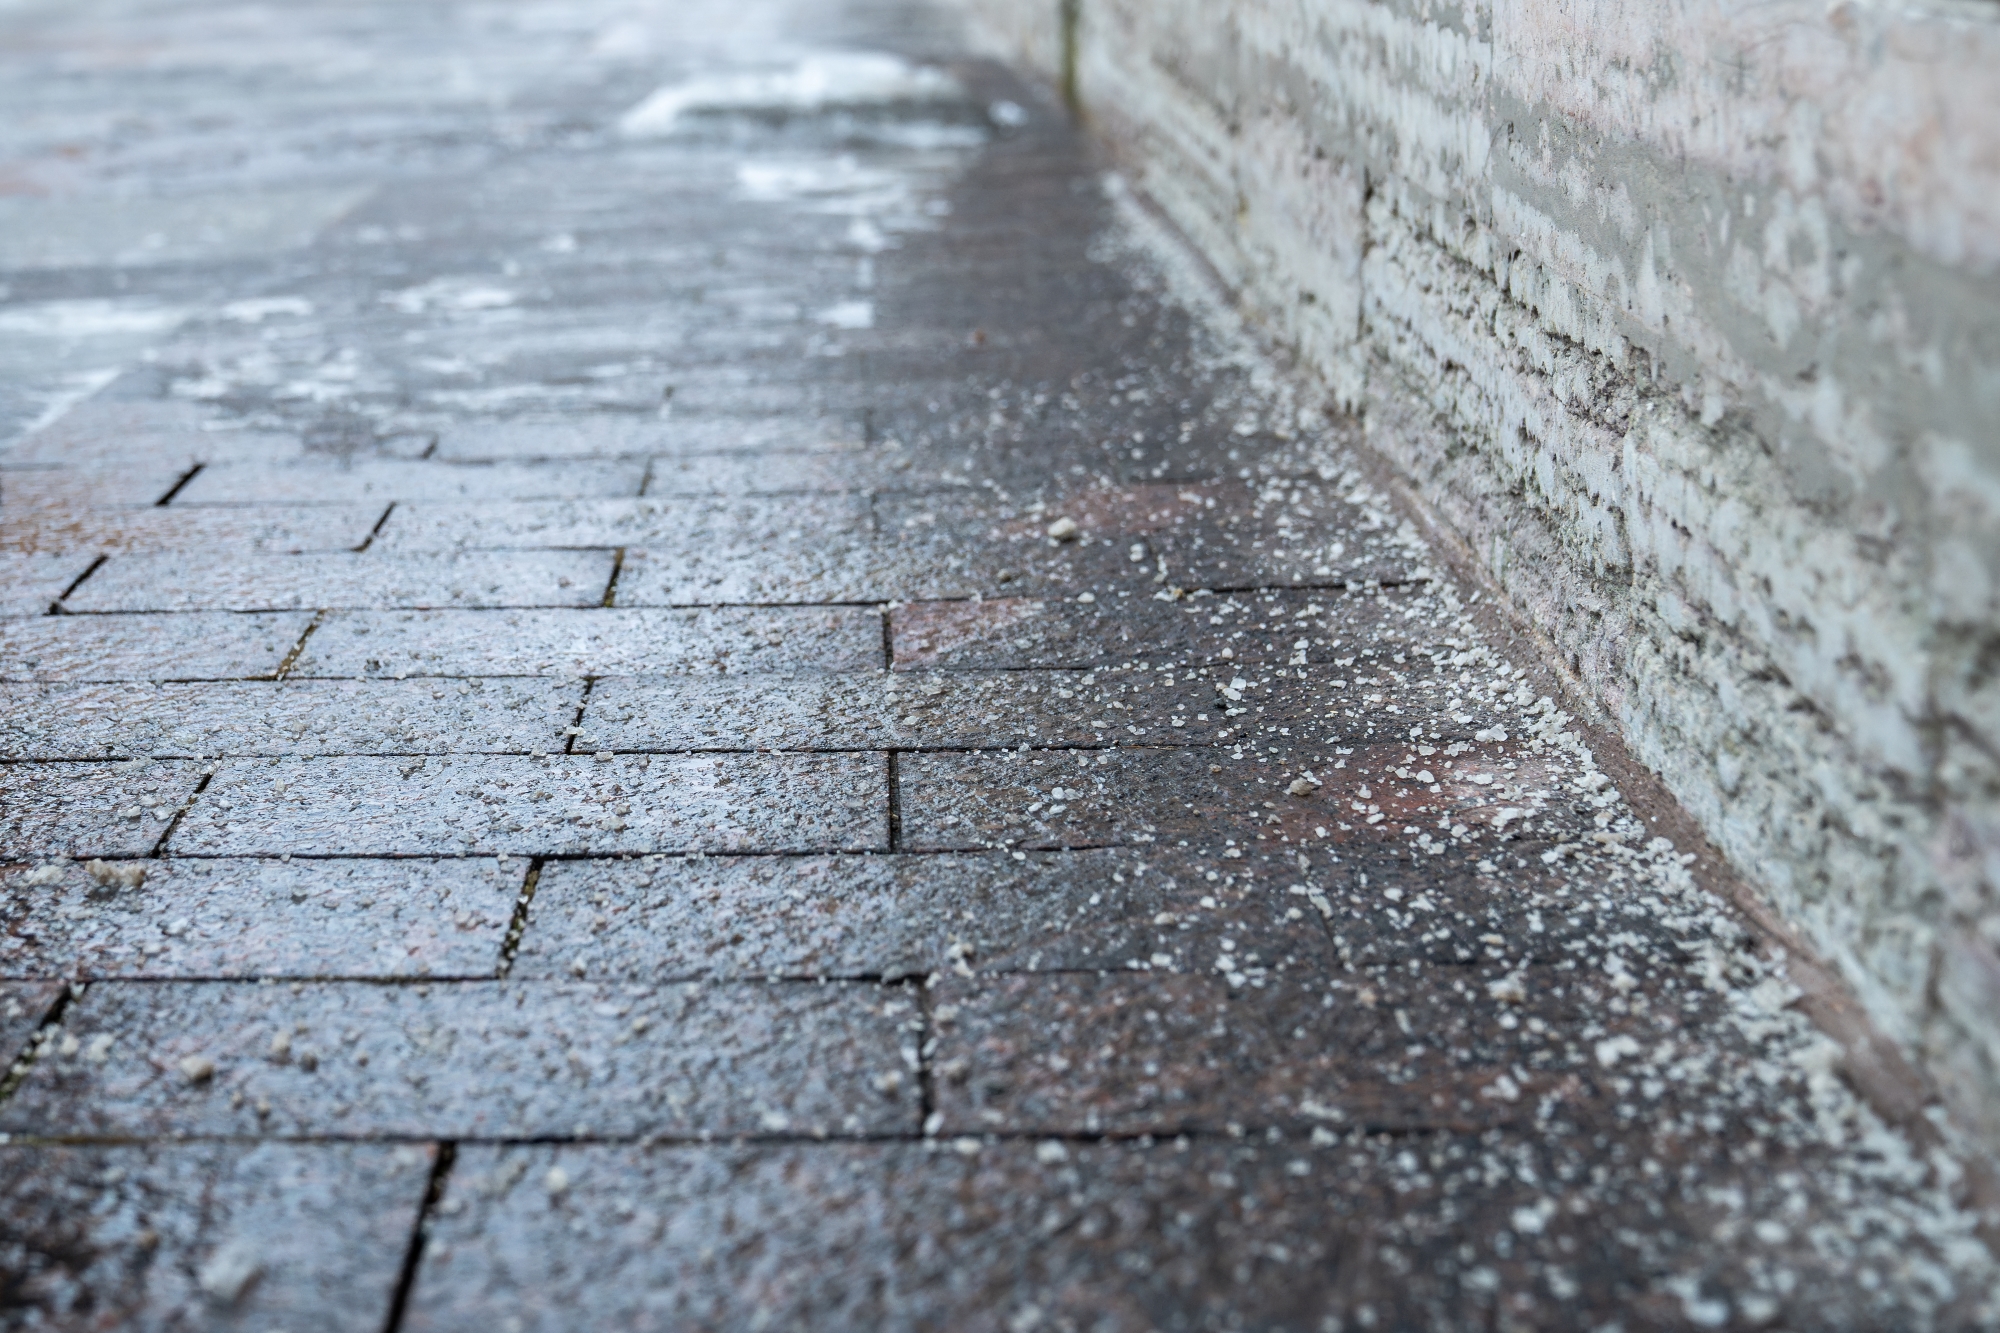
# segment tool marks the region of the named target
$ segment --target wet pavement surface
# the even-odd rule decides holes
[[[1954,1167],[1887,1129],[1851,1091],[1776,963],[1642,819],[1349,452],[1358,426],[1297,397],[1045,91],[974,55],[948,17],[913,3],[291,4],[27,0],[0,13],[0,1215],[0,1329],[741,1329],[1248,1330],[2000,1327],[2000,1294]]]

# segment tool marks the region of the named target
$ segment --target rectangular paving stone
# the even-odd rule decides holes
[[[0,869],[0,976],[141,977],[483,976],[495,974],[526,868],[525,862],[406,860],[199,860],[170,858],[94,865],[67,861]]]
[[[985,847],[1055,848],[1193,840],[1204,845],[1224,840],[1225,828],[1249,847],[1257,843],[1377,845],[1388,840],[1446,844],[1528,833],[1585,832],[1591,825],[1559,800],[1560,776],[1549,757],[1490,744],[1471,754],[1439,760],[1432,784],[1394,773],[1408,752],[1394,746],[1354,747],[1353,755],[1280,758],[1223,754],[1201,749],[1051,750],[1025,755],[937,753],[904,755],[897,766],[902,845],[914,851]]]
[[[610,578],[613,558],[606,552],[544,551],[536,552],[426,554],[373,552],[263,557],[237,552],[114,556],[63,603],[71,611],[283,610],[334,607],[389,608],[543,606],[599,606]]]
[[[577,1328],[864,1328],[896,1333],[952,1328],[994,1333],[1073,1328],[1118,1333],[1228,1329],[1479,1328],[1493,1301],[1466,1281],[1451,1238],[1480,1155],[1474,1140],[1439,1143],[1455,1168],[1450,1195],[1433,1179],[1396,1167],[1392,1149],[1301,1144],[965,1142],[962,1151],[946,1143],[682,1148],[553,1145],[461,1148],[417,1277],[404,1327],[423,1333],[517,1322],[523,1333]],[[1480,1209],[1530,1206],[1538,1197],[1530,1186],[1507,1184],[1475,1194]],[[1621,1309],[1606,1274],[1591,1275],[1592,1309]],[[1519,1263],[1558,1257],[1553,1238],[1524,1238]],[[566,1187],[556,1196],[545,1187],[556,1172]]]
[[[1324,925],[1281,891],[1248,894],[1124,850],[1049,855],[768,857],[549,862],[543,868],[511,975],[518,977],[585,975],[594,978],[910,977],[957,969],[1209,968],[1218,936],[1230,936],[1271,973],[1296,965],[1315,972],[1330,962]]]
[[[1148,671],[1109,668],[1070,672],[1012,671],[829,675],[748,679],[605,677],[595,682],[582,720],[593,749],[646,750],[753,748],[972,748],[1068,745],[1207,746],[1241,742],[1245,735],[1267,736],[1272,744],[1297,747],[1313,742],[1343,743],[1354,729],[1318,682],[1243,670],[1226,663],[1222,667]],[[1476,723],[1458,724],[1446,718],[1445,731],[1470,733]],[[1257,728],[1231,719],[1251,715]]]
[[[0,858],[51,856],[140,857],[150,854],[175,814],[186,807],[203,775],[200,766],[188,762],[124,763],[0,764]]]
[[[372,1333],[385,1325],[427,1189],[436,1149],[426,1144],[166,1144],[119,1146],[0,1145],[0,1193],[9,1211],[10,1314],[22,1327],[166,1329],[184,1327],[293,1330],[297,1333]]]
[[[0,1052],[5,1052],[0,1057],[11,1067],[13,1061],[27,1050],[37,1030],[55,1002],[65,983],[49,980],[27,980],[0,983]]]
[[[0,616],[35,616],[45,614],[69,586],[85,573],[91,563],[89,555],[0,553]],[[8,512],[7,528],[14,526],[11,508]]]
[[[1238,482],[1164,482],[1080,489],[1030,508],[980,494],[883,497],[878,506],[885,532],[895,532],[919,521],[989,575],[982,592],[1000,593],[999,572],[1007,571],[1022,592],[1095,590],[1100,596],[1121,586],[1150,594],[1158,581],[1182,588],[1241,588],[1398,582],[1418,577],[1421,559],[1394,529],[1372,528],[1327,482],[1296,480],[1270,484]],[[1056,524],[1064,525],[1058,541],[1049,530]]]
[[[891,610],[896,670],[1069,669],[1112,666],[1275,663],[1331,666],[1368,648],[1387,658],[1397,652],[1430,654],[1445,634],[1443,605],[1423,594],[1396,589],[1364,593],[1296,591],[1160,600],[1161,595],[1138,593],[1091,602],[1010,597],[912,604]]]
[[[643,461],[573,461],[543,465],[524,463],[459,464],[436,461],[381,460],[344,464],[314,461],[265,465],[246,463],[216,464],[201,471],[174,499],[175,504],[275,504],[413,501],[491,501],[637,495],[646,470]]]
[[[268,508],[192,508],[166,507],[34,510],[19,515],[9,509],[6,525],[0,527],[0,550],[45,555],[239,551],[272,554],[353,550],[361,545],[384,514],[387,505],[363,504]]]
[[[301,445],[294,436],[241,429],[241,422],[189,402],[164,399],[93,398],[78,403],[54,421],[6,446],[9,464],[74,465],[139,460],[151,467],[165,467],[178,476],[195,465],[232,459],[273,460],[299,454]]]
[[[277,671],[313,620],[305,613],[263,614],[202,613],[177,615],[51,616],[0,620],[0,678],[9,681],[63,681],[208,680],[268,677]]]
[[[1680,1031],[1686,1019],[1677,1004],[1644,1015],[1609,1013],[1604,975],[1539,968],[1453,968],[1438,977],[1387,967],[1320,980],[1299,978],[1233,990],[1228,976],[1041,975],[967,979],[948,976],[930,989],[936,1033],[936,1105],[945,1118],[942,1132],[1171,1134],[1273,1124],[1306,1133],[1314,1124],[1382,1129],[1472,1129],[1529,1120],[1548,1098],[1587,1113],[1606,1067],[1592,1052],[1612,1032],[1653,1045]],[[1488,988],[1512,986],[1517,1000],[1496,1000]]]
[[[759,550],[774,551],[777,558],[794,553],[807,533],[827,540],[865,538],[873,525],[866,497],[788,497],[782,500],[654,498],[641,499],[584,500],[452,505],[417,503],[399,505],[377,538],[379,546],[392,550],[513,549],[547,547],[649,547],[693,559],[725,557],[740,560]]]
[[[668,475],[667,464],[734,452],[752,458],[803,452],[847,451],[859,446],[861,429],[822,419],[749,418],[745,419],[612,415],[587,416],[573,414],[553,417],[451,422],[440,430],[435,458],[456,461],[656,457],[655,476]]]
[[[65,513],[94,507],[147,506],[155,504],[175,487],[193,466],[151,457],[114,461],[0,468],[0,502],[10,515],[38,510]]]
[[[295,680],[244,682],[0,685],[0,757],[54,759],[253,755],[515,753],[562,750],[585,690],[577,681],[497,678],[462,680]]]
[[[915,1059],[914,998],[874,985],[601,986],[540,983],[449,983],[391,986],[356,983],[137,983],[99,982],[65,1012],[62,1033],[0,1112],[0,1127],[27,1134],[496,1137],[914,1133],[920,1108],[914,1080],[885,1078]]]
[[[586,755],[555,755],[543,759],[500,757],[410,758],[342,757],[225,761],[177,831],[172,845],[176,855],[357,855],[494,854],[546,855],[674,851],[798,851],[887,849],[889,809],[884,759],[875,755],[761,755],[621,756],[604,762]]]
[[[883,659],[881,618],[872,608],[597,609],[585,610],[523,610],[336,613],[327,617],[306,645],[291,674],[299,676],[446,676],[837,672],[880,670]]]

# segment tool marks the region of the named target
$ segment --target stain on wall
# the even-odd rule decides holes
[[[1909,4],[1597,0],[961,0],[999,48],[1056,78],[1068,62],[1080,111],[1118,145],[1135,178],[1339,402],[1362,413],[1368,435],[1560,649],[1578,678],[1774,907],[1844,971],[1879,1026],[1927,1068],[1962,1118],[2000,1145],[2000,6],[1985,0]]]

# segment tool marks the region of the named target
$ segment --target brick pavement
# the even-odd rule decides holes
[[[0,1038],[17,1057],[0,1090],[0,1325],[9,1328],[555,1329],[1976,1328],[1999,1320],[1992,1267],[1950,1169],[1884,1128],[1844,1085],[1772,962],[1635,812],[1347,453],[1351,425],[1301,402],[1151,233],[1046,94],[965,53],[947,20],[911,6],[160,4],[30,4],[0,14],[0,173],[14,239],[0,245],[0,749]],[[665,86],[678,117],[626,115]]]

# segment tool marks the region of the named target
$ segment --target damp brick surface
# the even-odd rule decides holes
[[[0,1326],[316,1330],[755,1329],[1230,1330],[1993,1327],[1995,1270],[1953,1172],[1857,1099],[1774,959],[1650,824],[1348,452],[1355,425],[1295,396],[1147,232],[1068,117],[921,0],[828,9],[764,0],[657,15],[605,0],[534,10],[298,3],[246,24],[207,1],[119,4],[80,17],[37,3],[0,14],[0,147],[26,183],[0,206],[0,1216]]]

